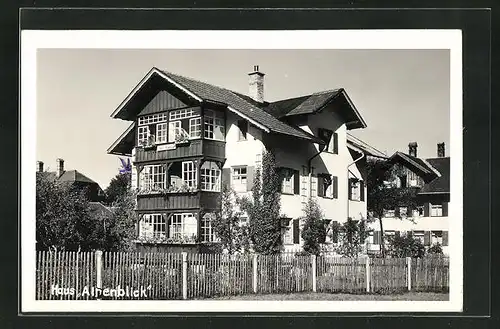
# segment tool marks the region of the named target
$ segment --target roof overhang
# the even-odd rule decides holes
[[[132,150],[135,144],[135,122],[133,122],[121,136],[108,148],[107,153],[110,154],[127,156],[131,156]]]
[[[440,175],[432,166],[427,168],[418,163],[408,156],[400,152],[395,152],[388,160],[393,163],[399,162],[401,161],[405,163],[405,166],[417,171],[422,175],[425,181],[430,181],[440,176]]]
[[[352,101],[345,90],[343,89],[342,89],[340,94],[341,94],[348,105],[348,109],[344,110],[345,111],[344,115],[346,118],[346,126],[348,130],[363,128],[367,128],[367,125]],[[345,107],[341,107],[342,110]]]

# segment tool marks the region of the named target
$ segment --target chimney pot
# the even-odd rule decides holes
[[[409,150],[409,155],[415,157],[417,157],[417,150],[418,144],[415,142],[411,142],[408,144]]]
[[[39,172],[43,172],[44,170],[44,163],[41,161],[37,161],[37,171]]]
[[[438,143],[437,146],[437,156],[440,157],[445,157],[445,144],[443,141],[442,143]]]
[[[56,173],[58,179],[64,172],[64,160],[60,158],[59,158],[56,160],[57,164],[57,171]]]
[[[254,71],[250,73],[249,74],[249,96],[256,101],[260,103],[264,102],[264,76],[265,74],[259,71],[259,67],[258,65],[254,65]]]

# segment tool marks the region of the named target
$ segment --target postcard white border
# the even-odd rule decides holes
[[[169,312],[365,312],[461,312],[463,304],[463,219],[463,192],[462,123],[462,35],[460,30],[344,30],[292,31],[54,31],[22,30],[21,35],[21,179],[21,205],[22,209],[21,224],[21,312]],[[437,302],[421,301],[229,301],[41,301],[35,300],[35,172],[33,168],[36,160],[36,81],[37,50],[43,48],[171,49],[450,49],[450,135],[451,176],[459,179],[451,179],[451,195],[449,217],[455,219],[449,229],[450,269],[450,300]]]

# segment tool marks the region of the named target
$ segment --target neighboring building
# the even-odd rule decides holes
[[[57,161],[56,171],[49,172],[44,170],[44,163],[41,161],[37,161],[37,174],[44,174],[49,175],[55,179],[61,182],[67,182],[80,189],[85,190],[88,200],[92,202],[99,202],[104,201],[105,197],[104,191],[101,188],[98,183],[89,178],[77,170],[66,170],[64,166],[64,160],[59,158]]]
[[[264,101],[264,75],[256,66],[249,76],[249,96],[244,95],[216,86],[153,68],[139,83],[112,114],[113,118],[131,121],[130,126],[108,150],[109,154],[132,156],[132,187],[138,189],[137,205],[138,221],[137,231],[139,246],[162,245],[169,249],[200,250],[200,246],[214,241],[214,232],[211,224],[222,182],[229,182],[233,189],[241,195],[251,193],[255,168],[261,165],[263,150],[274,149],[277,165],[283,173],[281,203],[282,214],[289,219],[282,222],[286,249],[298,248],[301,244],[299,217],[303,216],[303,206],[309,195],[317,199],[327,219],[342,222],[349,216],[356,218],[366,217],[366,188],[362,172],[366,155],[385,156],[349,134],[348,130],[365,128],[366,124],[343,88],[274,102]]]
[[[448,215],[448,207],[450,200],[450,157],[445,157],[445,143],[437,143],[437,157],[425,159],[417,158],[417,143],[412,141],[409,145],[409,154],[397,152],[387,160],[398,167],[399,176],[396,183],[400,187],[420,187],[416,202],[418,206],[412,210],[407,207],[401,207],[397,209],[388,209],[383,220],[383,227],[386,237],[395,234],[403,234],[407,232],[413,232],[414,237],[419,238],[427,248],[437,243],[442,245],[444,253],[448,253],[448,232],[449,228]],[[377,220],[370,226],[375,230],[369,240],[369,251],[378,252],[380,248],[381,230]],[[399,218],[401,214],[403,219]]]

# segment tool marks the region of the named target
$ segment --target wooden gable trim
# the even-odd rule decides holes
[[[123,108],[151,78],[154,74],[158,75],[191,97],[200,102],[203,100],[197,95],[190,91],[186,88],[169,77],[164,73],[160,70],[155,67],[153,67],[146,75],[133,89],[127,97],[123,100],[115,111],[111,115],[112,118],[115,118],[116,116]]]
[[[135,130],[135,120],[126,130],[125,132],[121,134],[117,140],[107,149],[107,153],[109,154],[113,154],[113,149],[117,147],[127,136],[134,128]]]

